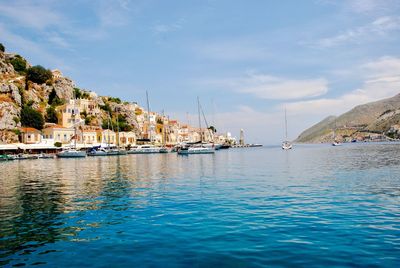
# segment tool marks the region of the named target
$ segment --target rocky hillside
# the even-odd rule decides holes
[[[114,111],[119,110],[119,124],[126,130],[138,131],[135,112],[129,109],[130,104],[122,101],[118,98],[98,96],[95,92],[78,88],[71,79],[62,76],[60,71],[55,75],[51,71],[39,66],[33,66],[25,59],[21,56],[16,54],[8,53],[0,49],[0,143],[18,142],[18,127],[25,125],[23,115],[24,111],[32,111],[40,113],[39,117],[45,122],[52,122],[56,121],[58,114],[57,107],[65,103],[77,94],[84,98],[92,100],[102,109],[99,115],[89,117],[85,114],[81,114],[81,118],[89,125],[98,127],[108,120],[110,113],[114,124],[116,120],[116,115]],[[24,110],[25,106],[30,108]]]
[[[301,133],[295,142],[312,143],[329,142],[333,141],[334,134],[334,130],[336,130],[336,139],[343,140],[362,139],[372,134],[381,133],[392,138],[397,138],[400,134],[397,129],[400,122],[400,93],[394,97],[358,106],[338,117],[332,116],[329,117]]]

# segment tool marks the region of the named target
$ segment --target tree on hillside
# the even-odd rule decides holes
[[[27,74],[26,76],[27,80],[31,81],[38,84],[42,84],[51,79],[52,79],[52,72],[49,70],[39,65],[31,67],[27,70]]]
[[[46,109],[46,112],[45,121],[51,123],[56,123],[57,125],[58,121],[57,113],[54,107],[52,106],[50,106],[50,107]]]
[[[58,106],[64,104],[64,101],[58,97],[58,96],[54,88],[53,88],[50,94],[49,93],[49,98],[48,103],[53,106]]]
[[[44,119],[41,113],[37,111],[30,106],[26,105],[22,108],[21,113],[21,122],[22,126],[28,127],[32,127],[40,130],[43,129],[44,121]]]
[[[19,73],[25,73],[27,64],[26,60],[21,57],[20,55],[17,55],[11,59],[10,62],[13,66],[15,71]]]
[[[5,48],[3,44],[1,42],[0,45],[0,50],[1,52],[5,52]]]

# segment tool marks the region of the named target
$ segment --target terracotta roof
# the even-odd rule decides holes
[[[21,127],[18,129],[22,132],[40,132],[39,130],[31,127]]]
[[[61,128],[63,129],[66,128],[60,125],[56,125],[58,124],[54,125],[50,125],[45,128],[45,129],[50,128]]]

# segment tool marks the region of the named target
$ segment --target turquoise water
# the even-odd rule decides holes
[[[209,155],[178,156],[174,154],[150,155],[135,155],[78,159],[47,159],[0,163],[0,266],[95,267],[224,267],[297,266],[307,267],[334,266],[365,266],[398,267],[400,263],[400,145],[370,144],[338,146],[299,146],[288,152],[275,148],[232,149]]]

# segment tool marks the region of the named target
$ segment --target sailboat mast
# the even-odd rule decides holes
[[[76,100],[75,89],[73,92],[74,103],[73,110],[72,116],[73,115],[74,131],[74,149],[76,149],[76,137],[77,139],[76,134],[77,136],[76,129],[76,119],[75,121],[76,115],[75,116],[76,108]]]
[[[119,126],[118,111],[118,107],[116,107],[116,115],[117,119],[116,117],[117,127],[117,136],[116,134],[117,142],[117,146],[118,150],[120,148],[119,143]]]
[[[148,124],[147,131],[147,135],[150,140],[151,143],[151,138],[150,123],[150,108],[149,101],[148,92],[146,89],[146,93],[147,107],[147,118]]]
[[[285,107],[285,139],[287,140],[288,139],[287,124],[287,112]]]
[[[199,97],[197,97],[198,107],[198,118],[199,124],[200,138],[201,142],[203,141],[203,137],[202,133],[201,122],[200,107],[200,104]]]

